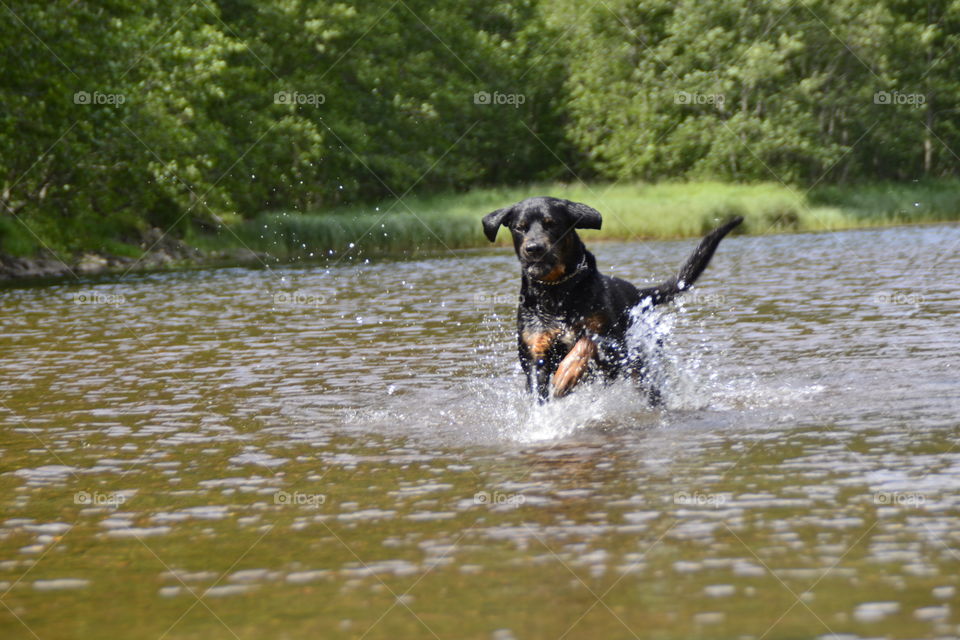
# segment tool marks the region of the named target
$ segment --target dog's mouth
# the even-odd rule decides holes
[[[559,261],[553,256],[548,254],[537,258],[528,258],[524,263],[524,271],[531,277],[540,280],[551,280],[563,276],[563,268]]]

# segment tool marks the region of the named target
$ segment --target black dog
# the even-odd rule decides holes
[[[595,373],[609,380],[627,372],[638,380],[643,380],[645,363],[636,354],[630,355],[626,342],[631,310],[641,303],[646,309],[667,302],[691,287],[707,266],[718,244],[743,218],[736,217],[705,236],[675,277],[655,287],[640,289],[623,280],[599,274],[594,257],[584,246],[574,229],[601,229],[601,214],[587,205],[550,197],[534,197],[495,211],[482,218],[485,235],[493,243],[501,224],[510,228],[516,253],[522,266],[522,281],[518,311],[518,343],[520,362],[531,392],[536,392],[540,400],[564,396],[587,375]]]

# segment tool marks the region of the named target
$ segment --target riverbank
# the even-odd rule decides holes
[[[153,227],[143,234],[143,240],[138,246],[110,243],[123,248],[120,253],[105,250],[76,253],[58,252],[45,247],[31,255],[12,255],[0,251],[0,282],[21,281],[39,281],[62,279],[73,279],[101,274],[160,271],[207,266],[261,265],[274,258],[262,252],[256,252],[241,245],[204,250]]]
[[[543,184],[520,187],[477,189],[466,193],[411,197],[364,206],[344,207],[321,212],[269,212],[222,228],[213,233],[187,229],[181,239],[150,228],[137,244],[119,242],[113,238],[101,238],[101,250],[66,256],[60,252],[39,250],[42,237],[29,244],[29,236],[21,235],[18,253],[0,252],[0,279],[44,278],[191,267],[341,259],[345,256],[413,255],[419,252],[489,246],[478,221],[485,213],[532,195],[550,195],[588,203],[604,213],[603,229],[587,232],[591,240],[665,239],[698,236],[730,216],[741,215],[746,219],[739,233],[756,234],[836,230],[960,220],[960,180],[819,187],[809,192],[774,183],[732,184],[713,182],[647,184]],[[510,242],[506,234],[500,235],[500,245]]]

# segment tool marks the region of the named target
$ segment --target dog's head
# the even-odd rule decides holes
[[[570,262],[574,252],[581,244],[575,229],[600,229],[602,220],[600,213],[587,205],[550,197],[533,197],[490,213],[483,218],[483,226],[486,237],[493,242],[501,225],[506,226],[511,232],[516,253],[525,273],[538,280],[552,281],[561,279],[571,266]]]

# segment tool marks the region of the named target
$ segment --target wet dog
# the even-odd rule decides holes
[[[640,289],[626,281],[598,273],[594,256],[586,249],[576,229],[601,229],[602,214],[587,205],[550,197],[534,197],[490,213],[482,221],[485,236],[493,243],[501,225],[509,229],[521,268],[522,281],[518,311],[518,345],[520,364],[527,378],[529,388],[541,401],[566,395],[580,382],[591,375],[610,380],[628,374],[642,383],[645,371],[643,357],[628,350],[626,338],[633,308],[647,310],[669,301],[691,287],[707,266],[721,240],[742,221],[741,217],[733,218],[704,237],[675,277],[657,286]]]

